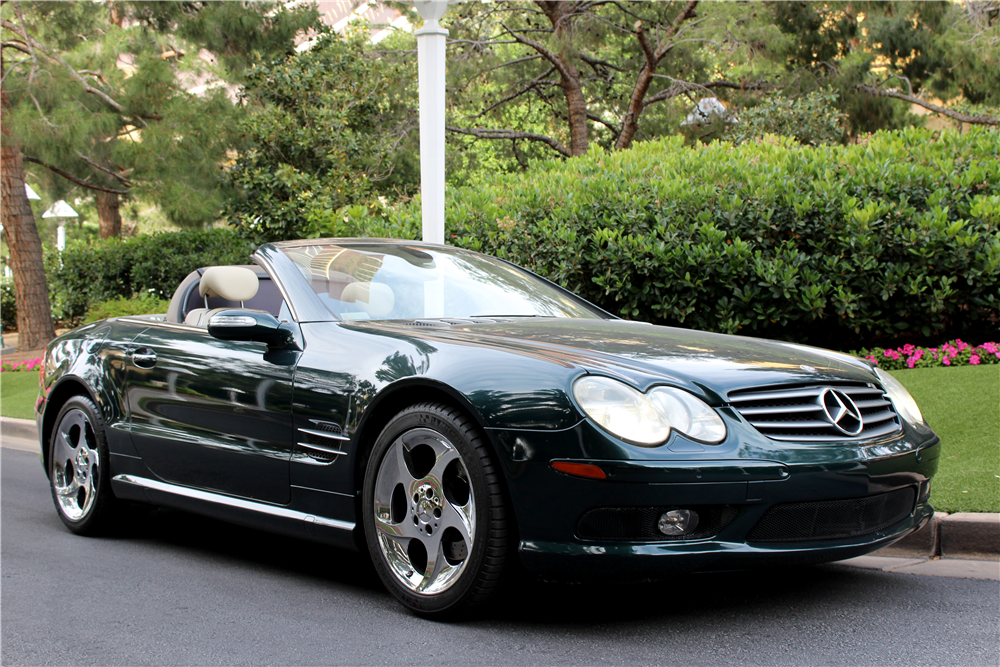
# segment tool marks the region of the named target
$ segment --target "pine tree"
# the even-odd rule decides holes
[[[15,273],[22,347],[52,337],[51,328],[39,329],[43,314],[21,326],[21,310],[31,314],[36,307],[48,314],[48,306],[36,298],[44,289],[40,252],[23,255],[32,246],[12,241],[37,235],[22,187],[17,190],[18,164],[36,165],[48,193],[59,197],[76,188],[96,195],[102,237],[119,235],[121,222],[119,208],[122,196],[139,196],[156,203],[169,219],[180,225],[199,225],[217,218],[222,203],[221,164],[237,139],[231,130],[235,111],[229,86],[241,81],[243,68],[253,62],[293,51],[295,35],[320,25],[314,6],[289,9],[277,2],[33,2],[2,2],[4,125],[4,167],[11,166],[10,189],[5,172],[3,195],[4,221]]]

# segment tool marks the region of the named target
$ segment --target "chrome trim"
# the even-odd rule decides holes
[[[312,449],[318,451],[333,455],[346,455],[346,451],[339,450],[318,445],[300,442],[296,442],[298,446],[308,449]]]
[[[742,390],[729,397],[729,404],[753,427],[771,440],[808,442],[865,441],[903,430],[898,417],[882,389],[871,385],[818,385],[786,389]],[[858,422],[858,429],[845,428],[838,422],[849,415]],[[825,401],[831,394],[838,409],[832,415]]]
[[[112,479],[119,482],[166,493],[260,513],[286,519],[301,520],[311,524],[341,530],[352,531],[355,527],[355,523],[322,517],[280,507],[176,485],[127,474],[119,474]]]
[[[302,428],[298,428],[298,431],[303,433],[341,441],[350,441],[350,437],[340,434],[324,431]]]

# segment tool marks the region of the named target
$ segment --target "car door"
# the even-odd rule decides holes
[[[134,339],[127,353],[127,393],[132,441],[150,471],[165,481],[267,502],[285,504],[290,500],[289,467],[293,437],[291,414],[293,375],[299,352],[291,350],[269,351],[265,344],[212,338],[205,328],[169,323],[156,323]]]

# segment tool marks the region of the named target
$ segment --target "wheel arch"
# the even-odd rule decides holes
[[[76,396],[85,396],[101,409],[96,393],[82,380],[75,376],[64,376],[50,391],[46,399],[46,406],[44,411],[41,425],[40,442],[42,449],[43,463],[46,474],[49,475],[50,437],[60,411],[67,401]]]
[[[363,526],[361,490],[369,457],[376,441],[392,417],[408,407],[421,403],[441,403],[457,409],[473,419],[484,436],[500,472],[499,477],[509,511],[514,519],[510,524],[516,528],[516,522],[501,451],[481,415],[465,397],[446,384],[424,378],[409,378],[385,388],[364,411],[357,428],[356,452],[353,473],[355,489],[357,525]]]

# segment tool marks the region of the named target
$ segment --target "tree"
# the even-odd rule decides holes
[[[391,195],[394,187],[411,188],[416,184],[391,179],[399,166],[415,177],[416,154],[400,149],[400,144],[415,139],[407,136],[415,121],[412,90],[400,90],[399,83],[415,79],[412,59],[389,53],[369,53],[366,33],[358,30],[343,37],[328,31],[316,36],[309,48],[251,68],[240,95],[242,116],[237,127],[244,140],[243,148],[226,175],[232,194],[224,210],[231,223],[244,235],[258,242],[335,233],[322,227],[343,207],[362,202],[376,195]]]
[[[49,193],[59,196],[76,187],[96,193],[103,237],[118,235],[120,196],[138,195],[156,202],[168,217],[178,224],[199,224],[217,217],[221,204],[220,166],[230,145],[233,108],[224,85],[240,77],[239,67],[254,60],[293,50],[295,33],[319,24],[315,7],[288,9],[277,3],[3,2],[1,14],[5,67],[3,72],[5,161],[13,165],[24,162],[44,167]],[[51,338],[51,321],[47,330],[38,329],[40,320],[50,320],[47,302],[26,303],[21,300],[45,292],[40,253],[28,252],[33,244],[10,243],[18,293],[18,312],[32,313],[36,307],[45,312],[25,323],[25,341]],[[20,200],[24,193],[4,186],[3,209],[13,215],[7,236],[31,237],[34,223]],[[198,95],[186,90],[200,82],[209,83]],[[215,59],[202,59],[207,48],[218,49]]]
[[[455,135],[508,142],[515,158],[525,167],[528,158],[555,153],[567,157],[583,154],[594,139],[607,149],[622,150],[639,138],[671,133],[699,96],[719,96],[736,108],[751,106],[774,94],[791,101],[818,91],[835,92],[836,112],[842,115],[849,135],[913,123],[901,99],[966,122],[994,124],[993,116],[969,114],[924,100],[921,91],[974,101],[1000,98],[995,51],[984,54],[1000,37],[1000,21],[991,28],[983,12],[949,2],[740,2],[736,3],[660,2],[579,2],[516,2],[466,3],[447,16],[452,34],[449,57],[453,110],[449,131]]]

